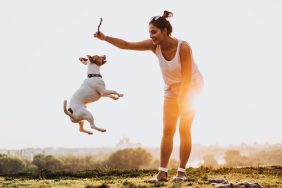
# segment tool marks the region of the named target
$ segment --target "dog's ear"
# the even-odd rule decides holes
[[[89,59],[82,57],[80,57],[79,60],[82,61],[87,61]]]
[[[95,62],[92,57],[93,56],[87,55],[87,56],[88,58],[91,63],[95,63]]]
[[[79,61],[85,65],[87,65],[87,63],[88,59],[83,57],[81,57],[80,56]]]

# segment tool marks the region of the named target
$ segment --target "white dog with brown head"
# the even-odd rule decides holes
[[[124,95],[112,90],[107,90],[104,82],[100,73],[100,66],[106,63],[106,56],[101,56],[95,55],[93,56],[87,55],[87,58],[80,57],[79,59],[81,63],[88,66],[87,75],[88,76],[84,81],[80,87],[74,94],[71,99],[67,109],[67,100],[64,100],[64,111],[70,118],[73,123],[79,123],[79,131],[89,134],[93,134],[91,131],[85,130],[83,126],[84,120],[88,121],[92,129],[95,129],[104,133],[107,130],[97,127],[94,123],[94,119],[91,113],[86,108],[86,104],[94,102],[98,100],[102,97],[109,97],[115,100]]]

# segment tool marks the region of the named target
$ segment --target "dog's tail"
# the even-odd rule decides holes
[[[72,118],[73,118],[73,114],[68,111],[67,108],[67,100],[64,100],[64,106],[63,104],[64,112],[64,113]]]

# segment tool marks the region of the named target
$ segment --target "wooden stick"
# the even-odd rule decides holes
[[[102,18],[100,18],[100,22],[98,26],[98,33],[100,33],[100,29],[99,31],[102,21]]]

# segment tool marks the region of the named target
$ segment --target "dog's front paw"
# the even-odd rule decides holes
[[[114,100],[118,100],[119,98],[119,96],[113,95],[111,95],[110,98],[112,98]]]
[[[123,94],[118,94],[119,97],[123,97],[125,95]]]
[[[92,124],[91,128],[97,130],[101,132],[106,132],[106,129],[98,128],[100,127],[94,126]]]

